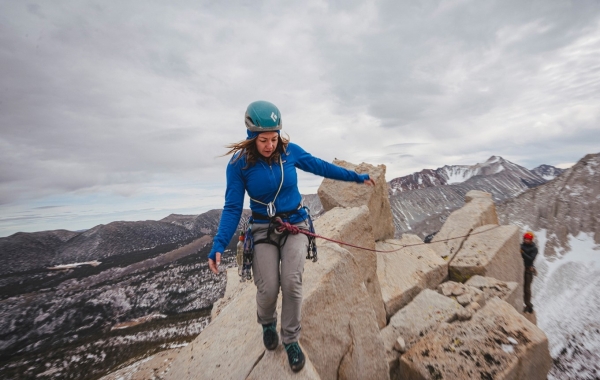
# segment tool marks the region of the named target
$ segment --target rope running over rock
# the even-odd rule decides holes
[[[323,239],[329,241],[343,245],[352,247],[373,252],[386,253],[390,253],[397,252],[407,247],[408,247],[445,242],[452,240],[463,238],[487,232],[499,227],[498,225],[488,229],[474,233],[470,233],[466,235],[448,238],[434,242],[426,243],[418,243],[401,245],[392,243],[386,243],[393,245],[400,246],[400,248],[395,250],[378,250],[359,246],[329,238],[316,234],[314,234],[309,231],[302,229],[282,220],[281,218],[276,218],[275,221],[280,224],[276,228],[278,232],[286,231],[294,235],[301,233],[311,237]]]

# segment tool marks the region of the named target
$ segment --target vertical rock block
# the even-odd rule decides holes
[[[337,207],[359,207],[365,204],[370,211],[370,222],[373,227],[373,233],[375,240],[390,239],[394,237],[395,229],[393,222],[386,180],[385,175],[386,169],[385,165],[374,166],[369,164],[363,163],[359,165],[355,165],[345,161],[339,160],[334,160],[333,163],[337,165],[361,174],[366,173],[376,182],[376,186],[368,186],[361,184],[324,179],[318,190],[318,194],[324,209],[327,211]]]
[[[381,291],[388,321],[398,311],[407,304],[424,289],[434,289],[448,276],[448,267],[446,262],[430,249],[429,245],[423,244],[422,240],[415,235],[404,234],[400,240],[393,239],[377,242],[376,246],[378,251],[389,251],[396,250],[405,245],[412,245],[395,252],[377,252],[377,276],[381,285]]]
[[[357,246],[375,250],[375,241],[373,235],[369,217],[369,209],[365,206],[352,208],[342,208],[338,207],[331,210],[315,221],[315,230],[320,235]],[[365,285],[369,293],[371,302],[376,315],[379,327],[382,328],[386,325],[386,315],[379,280],[377,274],[377,257],[376,252],[360,249],[348,246],[344,246],[354,257],[362,274]],[[320,244],[321,240],[316,243]]]
[[[358,266],[350,253],[336,244],[328,243],[319,247],[319,262],[307,264],[305,271],[305,279],[304,300],[302,312],[302,321],[303,327],[300,342],[322,379],[388,379],[389,371],[376,317],[374,312]]]
[[[484,193],[479,191],[470,191],[465,198],[469,201],[462,208],[452,212],[440,230],[431,241],[431,248],[440,256],[450,261],[458,251],[471,231],[478,227],[489,224],[498,224],[498,218],[493,200]]]
[[[462,248],[450,263],[449,268],[449,276],[451,280],[463,283],[475,275],[491,277],[504,281],[515,282],[519,285],[516,294],[517,300],[522,300],[523,294],[523,281],[524,267],[522,258],[520,254],[520,235],[518,227],[511,225],[505,226],[488,225],[476,228],[464,243]],[[519,305],[518,310],[523,306]]]

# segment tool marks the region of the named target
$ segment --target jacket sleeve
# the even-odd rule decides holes
[[[238,161],[234,164],[230,162],[227,167],[226,173],[227,185],[225,195],[225,205],[221,217],[217,234],[213,240],[213,245],[208,258],[215,260],[217,252],[223,253],[230,241],[239,223],[243,209],[243,204],[245,192],[245,186],[240,161]]]
[[[327,178],[337,180],[361,183],[370,178],[368,174],[359,174],[355,172],[327,162],[311,155],[300,147],[298,145],[290,143],[288,146],[290,153],[294,155],[296,159],[296,167],[304,171],[308,172]]]

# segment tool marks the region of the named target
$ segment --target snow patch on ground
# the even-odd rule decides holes
[[[52,267],[47,268],[47,269],[52,270],[58,270],[71,269],[79,267],[84,265],[97,266],[101,264],[102,263],[96,260],[95,260],[93,261],[86,262],[67,264],[59,265]]]
[[[549,375],[548,379],[588,379],[600,377],[600,305],[600,245],[595,243],[592,235],[584,233],[569,237],[570,251],[564,251],[560,257],[551,261],[542,254],[547,238],[546,230],[536,231],[536,239],[540,252],[535,260],[539,275],[533,281],[533,303],[537,316],[538,326],[548,335],[551,356],[554,360],[554,365]]]
[[[455,168],[455,169],[451,171],[447,171],[448,180],[447,180],[446,184],[450,185],[451,184],[455,184],[464,182],[472,177],[473,175],[472,171],[467,169],[461,169]]]

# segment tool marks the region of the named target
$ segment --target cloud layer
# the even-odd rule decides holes
[[[248,102],[259,99],[271,100],[281,108],[285,131],[308,151],[326,160],[337,158],[388,165],[388,179],[415,171],[451,164],[474,164],[496,154],[530,168],[543,163],[556,165],[574,162],[585,154],[600,151],[600,4],[596,1],[457,1],[405,1],[291,2],[127,2],[123,4],[82,1],[5,3],[0,14],[0,188],[0,237],[19,231],[61,228],[79,229],[112,219],[158,218],[174,211],[196,213],[221,206],[224,187],[225,145],[244,138],[243,114]],[[320,180],[310,175],[301,175],[301,190],[313,193]],[[86,205],[92,218],[80,219]]]

